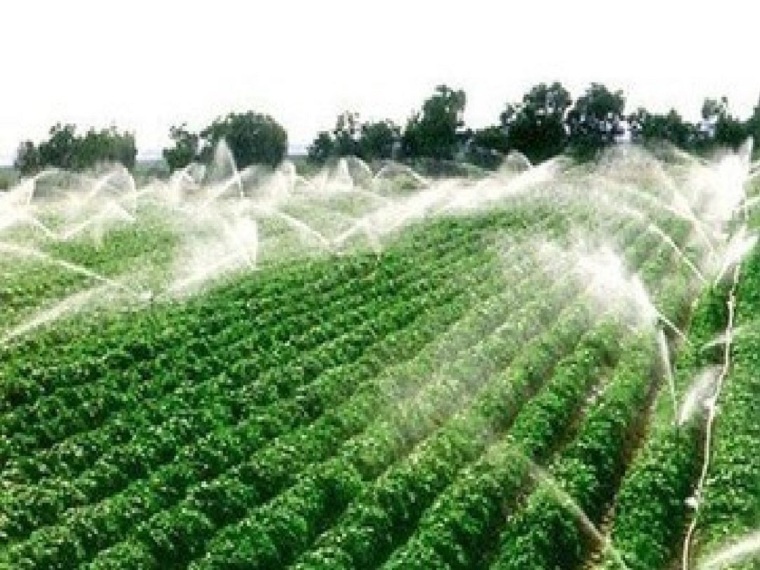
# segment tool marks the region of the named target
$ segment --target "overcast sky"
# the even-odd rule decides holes
[[[724,0],[703,5],[672,0],[594,1],[404,1],[283,0],[266,2],[134,0],[115,2],[76,0],[7,0],[0,11],[0,59],[3,71],[0,86],[0,162],[11,161],[20,139],[41,140],[54,122],[72,122],[82,127],[115,125],[135,132],[141,153],[162,148],[168,141],[168,126],[185,122],[197,130],[226,112],[251,110],[271,114],[287,128],[291,144],[309,144],[318,130],[332,127],[339,111],[356,110],[366,119],[391,118],[402,124],[440,82],[467,91],[466,121],[474,127],[495,123],[506,101],[518,100],[536,82],[561,80],[576,97],[593,80],[627,93],[629,110],[641,104],[655,111],[675,107],[690,119],[697,117],[703,97],[728,95],[731,111],[747,117],[760,95],[757,38],[758,14],[751,1]]]

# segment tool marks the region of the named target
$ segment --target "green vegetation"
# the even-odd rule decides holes
[[[507,102],[496,123],[474,130],[466,126],[463,119],[467,98],[464,91],[441,84],[402,127],[389,119],[362,122],[358,113],[346,110],[338,116],[333,129],[320,131],[307,149],[312,168],[335,158],[354,156],[370,163],[391,160],[402,161],[433,174],[450,173],[449,162],[468,163],[488,169],[498,168],[510,152],[519,152],[535,164],[565,153],[581,160],[592,159],[622,136],[634,142],[645,144],[667,142],[690,152],[707,154],[721,147],[738,148],[749,135],[760,141],[760,104],[748,119],[742,120],[731,113],[727,98],[706,98],[701,109],[701,120],[696,123],[687,122],[674,108],[665,113],[651,112],[643,107],[625,112],[626,94],[594,82],[576,100],[560,82],[535,84],[518,102]],[[196,132],[184,124],[169,127],[172,146],[163,149],[163,157],[169,172],[182,168],[195,161],[208,164],[220,141],[225,140],[240,169],[256,163],[276,167],[287,154],[288,134],[272,116],[251,111],[229,113]],[[14,168],[24,176],[52,167],[74,170],[90,169],[104,163],[120,163],[133,170],[137,152],[133,133],[120,133],[115,126],[100,130],[92,128],[83,136],[76,134],[76,126],[57,124],[50,129],[49,139],[38,144],[25,140],[18,147]],[[11,183],[0,177],[0,190]],[[168,175],[160,168],[155,168],[155,174]]]
[[[519,247],[500,259],[488,244],[496,235],[561,237],[574,223],[586,224],[594,212],[577,206],[567,221],[557,211],[546,218],[540,205],[525,204],[516,211],[434,222],[417,228],[378,257],[361,255],[275,266],[254,276],[238,278],[198,297],[130,313],[103,314],[95,323],[77,320],[6,348],[0,372],[3,489],[0,564],[13,568],[224,567],[370,568],[575,567],[594,545],[556,489],[569,494],[596,523],[623,488],[622,500],[638,487],[637,506],[650,490],[627,482],[643,469],[636,453],[651,400],[660,383],[652,334],[632,334],[615,313],[597,314],[571,280],[553,280],[540,261]],[[676,314],[689,295],[676,253],[623,217],[606,228],[624,248],[625,257],[648,283],[661,285],[664,274],[681,275],[661,290]],[[139,257],[139,244],[156,253],[174,248],[172,238],[148,226],[145,233],[113,233],[110,249],[89,250],[83,245],[59,245],[56,254],[114,276]],[[40,268],[16,274],[19,308],[76,289],[86,277],[79,275],[59,284]],[[703,324],[696,316],[690,334],[711,335],[721,321]],[[648,447],[674,433],[663,421]],[[515,290],[503,291],[505,275],[493,265],[503,263]],[[541,465],[551,479],[535,476]],[[621,482],[630,462],[635,471]]]
[[[30,140],[20,144],[14,167],[23,175],[33,174],[45,168],[52,167],[70,170],[82,170],[92,168],[103,162],[118,162],[131,169],[134,165],[137,153],[134,134],[126,132],[121,134],[115,126],[100,130],[90,129],[83,137],[77,134],[75,125],[69,124],[65,125],[57,124],[50,129],[48,140],[36,145]]]
[[[215,149],[223,139],[228,144],[238,168],[244,168],[252,164],[263,164],[275,166],[281,162],[287,150],[287,133],[272,117],[252,112],[245,113],[231,113],[223,118],[218,118],[198,134],[188,131],[185,125],[171,128],[170,134],[175,146],[164,150],[164,157],[171,170],[181,168],[194,161],[209,162]]]
[[[7,190],[12,187],[17,180],[18,177],[16,173],[12,168],[4,167],[0,166],[0,191]]]
[[[0,569],[111,568],[420,569],[436,568],[664,570],[676,567],[685,551],[691,568],[755,529],[760,515],[760,438],[756,418],[760,291],[760,249],[748,237],[756,226],[737,180],[750,169],[731,155],[715,166],[689,156],[663,160],[637,148],[619,158],[610,150],[600,167],[568,161],[551,172],[523,164],[475,179],[429,181],[404,167],[339,161],[308,179],[285,168],[254,178],[210,169],[209,179],[194,171],[138,188],[121,168],[95,179],[66,172],[64,195],[10,192],[0,243]],[[499,127],[472,134],[481,145],[507,152],[517,140],[536,161],[578,144],[593,153],[612,143],[624,96],[595,84],[575,105],[560,84],[537,86],[517,105],[507,107]],[[415,159],[447,165],[462,141],[464,93],[441,88],[403,130],[387,122],[361,124],[357,115],[342,113],[315,160],[347,154],[383,158],[415,147]],[[233,160],[276,166],[285,147],[285,132],[266,116],[228,115],[197,135],[180,126],[171,160],[211,160],[211,144],[226,139]],[[696,379],[722,369],[720,394],[708,394]],[[715,279],[731,251],[747,246],[748,258]],[[270,156],[248,135],[258,128],[280,146]],[[722,185],[709,177],[716,172],[736,183]],[[706,105],[720,120],[721,106]]]
[[[319,132],[309,149],[309,159],[320,164],[332,157],[357,156],[369,162],[391,158],[419,166],[420,159],[467,162],[490,169],[500,166],[505,156],[515,150],[535,164],[564,153],[581,160],[592,159],[622,136],[640,144],[669,143],[689,152],[706,153],[725,146],[737,149],[749,135],[760,141],[760,104],[749,119],[743,121],[730,113],[727,99],[705,99],[701,112],[701,122],[695,123],[686,122],[674,109],[660,115],[641,108],[625,113],[625,93],[619,90],[613,91],[601,84],[593,83],[574,101],[569,91],[559,82],[534,85],[518,103],[507,103],[496,124],[474,130],[466,127],[463,121],[466,99],[465,92],[442,85],[424,102],[420,111],[414,113],[402,129],[389,120],[360,124],[359,114],[347,111],[339,115],[334,130]]]
[[[719,403],[720,415],[716,422],[716,441],[712,465],[704,491],[704,508],[699,512],[696,539],[702,553],[719,548],[729,540],[747,535],[756,530],[760,515],[760,457],[756,451],[760,442],[760,425],[757,420],[757,396],[760,391],[760,384],[757,372],[760,352],[757,317],[760,306],[760,252],[755,250],[742,268],[743,275],[736,293],[736,324],[742,331],[732,347],[733,368],[725,387],[725,394]]]
[[[690,510],[685,498],[691,496],[699,467],[700,452],[701,422],[690,420],[675,431],[672,427],[672,406],[667,393],[663,391],[653,409],[655,421],[647,442],[635,460],[620,487],[611,539],[620,551],[627,567],[637,569],[664,567],[677,551]],[[689,330],[689,343],[679,354],[676,364],[676,383],[684,391],[702,371],[720,363],[720,350],[705,351],[703,346],[724,331],[726,326],[725,304],[727,292],[722,288],[710,288],[698,299]],[[619,560],[607,552],[606,567],[619,568]],[[656,501],[642,501],[641,497],[649,494],[660,499]]]

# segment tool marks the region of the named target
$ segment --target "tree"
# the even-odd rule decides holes
[[[326,162],[329,158],[335,154],[335,144],[333,138],[329,132],[325,131],[320,131],[314,141],[307,150],[309,159],[320,164]]]
[[[467,160],[472,163],[482,167],[491,168],[495,168],[500,164],[503,157],[509,150],[509,146],[507,134],[504,128],[499,125],[493,125],[468,133],[467,140]]]
[[[78,139],[75,125],[71,124],[62,125],[58,123],[49,130],[49,139],[39,144],[40,164],[41,167],[51,166],[68,169],[73,168],[74,157],[77,152]]]
[[[331,132],[320,131],[308,150],[309,159],[322,164],[331,157],[357,156],[365,160],[387,159],[392,157],[401,135],[399,127],[389,120],[360,123],[358,113],[345,111],[338,116],[335,127]]]
[[[697,132],[695,125],[684,120],[676,110],[672,109],[665,114],[652,113],[641,107],[628,118],[633,134],[633,139],[645,142],[658,141],[667,141],[683,149],[691,148],[696,140]]]
[[[243,168],[255,163],[267,164],[274,167],[282,161],[287,151],[287,134],[284,128],[270,116],[249,111],[245,113],[231,113],[223,118],[217,118],[212,124],[201,131],[200,136],[203,142],[200,152],[200,157],[205,160],[210,159],[213,150],[221,140],[225,140],[231,151],[237,166]]]
[[[625,98],[622,91],[611,91],[602,84],[593,83],[576,102],[567,117],[567,123],[569,130],[569,143],[576,153],[582,156],[592,155],[604,146],[612,143],[620,132],[620,126],[623,119],[623,113],[625,105]]]
[[[435,94],[425,101],[421,112],[415,113],[408,122],[403,135],[403,144],[406,155],[412,157],[427,157],[440,160],[451,160],[458,149],[459,137],[459,130],[463,125],[463,114],[466,104],[466,96],[463,90],[453,90],[446,85],[436,87]]]
[[[368,122],[361,125],[361,130],[358,142],[358,154],[365,160],[389,159],[394,157],[395,150],[400,140],[401,134],[400,128],[390,120],[385,120],[374,122]]]
[[[479,129],[471,133],[469,138],[471,145],[479,148],[492,150],[505,155],[510,149],[508,136],[504,128],[499,125],[494,125]]]
[[[527,156],[531,162],[540,162],[558,154],[563,151],[568,138],[565,126],[565,116],[573,101],[569,92],[558,81],[548,85],[541,82],[523,96],[522,102],[516,105],[508,104],[500,117],[500,122],[507,135],[508,148],[518,150]]]
[[[745,130],[746,130],[748,136],[752,136],[754,140],[754,154],[757,154],[760,149],[760,98],[758,104],[754,107],[752,116],[748,119]]]
[[[309,158],[318,163],[323,163],[332,157],[358,156],[360,152],[359,147],[359,114],[355,112],[344,111],[337,117],[335,125],[332,131],[320,131],[308,151]]]
[[[134,135],[130,133],[119,133],[113,125],[108,129],[96,130],[91,128],[84,136],[78,139],[71,166],[75,169],[89,168],[100,162],[118,162],[130,169],[134,167],[137,153]]]
[[[710,98],[706,98],[703,103],[701,110],[701,116],[704,121],[717,121],[721,116],[725,116],[728,112],[728,102],[727,97],[724,96],[719,99]]]
[[[39,171],[42,167],[40,154],[38,149],[32,141],[24,141],[19,145],[14,163],[14,168],[18,170],[22,175],[27,176]]]
[[[701,111],[702,120],[700,132],[701,134],[700,141],[703,151],[715,145],[728,146],[735,149],[744,142],[749,132],[747,126],[729,112],[728,98],[724,96],[719,99],[706,98],[703,103]]]
[[[54,167],[73,170],[81,170],[93,167],[99,163],[110,162],[118,162],[131,169],[135,163],[137,152],[134,135],[128,132],[119,132],[114,125],[106,129],[96,130],[92,128],[83,136],[77,135],[75,126],[71,124],[62,125],[58,123],[49,130],[49,139],[36,146],[30,141],[23,142],[18,149],[15,165],[24,174],[31,174],[45,167]]]
[[[749,135],[748,129],[743,122],[729,113],[719,120],[716,126],[715,137],[715,142],[719,145],[724,145],[730,147],[735,150],[746,140]]]
[[[173,125],[170,129],[170,138],[175,142],[173,147],[163,149],[163,155],[170,170],[175,170],[186,166],[198,158],[200,147],[200,140],[198,135],[189,131],[185,122],[178,127]]]
[[[333,139],[334,143],[333,150],[333,154],[340,157],[349,156],[359,156],[359,114],[354,112],[344,111],[337,118],[335,127],[333,131]]]

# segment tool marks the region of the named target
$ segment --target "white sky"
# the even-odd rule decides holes
[[[288,131],[291,144],[309,144],[318,130],[331,128],[339,111],[358,110],[364,119],[391,118],[402,124],[440,82],[466,91],[468,98],[466,121],[474,127],[495,123],[506,102],[518,100],[535,82],[561,80],[576,98],[592,80],[626,91],[629,110],[641,104],[655,111],[673,107],[695,120],[704,97],[728,95],[731,110],[745,118],[760,95],[757,37],[758,12],[752,1],[724,0],[707,4],[672,0],[483,1],[414,0],[350,1],[339,0],[262,2],[137,0],[116,2],[77,0],[6,0],[0,12],[0,162],[11,161],[20,139],[42,140],[54,122],[75,122],[81,128],[115,125],[135,132],[141,153],[166,146],[169,126],[186,121],[192,129],[200,129],[218,115],[249,109],[273,115]]]

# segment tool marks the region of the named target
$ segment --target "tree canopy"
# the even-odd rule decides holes
[[[592,83],[583,95],[579,97],[567,115],[567,124],[569,131],[569,143],[574,151],[581,155],[592,154],[604,146],[612,143],[617,135],[621,133],[621,124],[624,118],[625,96],[621,90],[612,91],[602,84]]]
[[[172,171],[186,166],[195,160],[199,156],[200,146],[200,139],[199,135],[188,130],[186,123],[181,124],[183,125],[170,127],[170,139],[174,142],[174,146],[163,149],[163,156],[169,167]]]
[[[389,120],[362,124],[357,113],[345,112],[339,115],[332,131],[320,131],[309,149],[309,158],[320,164],[329,158],[352,155],[368,160],[393,158],[414,162],[418,159],[430,159],[434,161],[465,160],[486,168],[496,167],[510,151],[520,151],[534,164],[567,151],[581,160],[593,158],[604,147],[626,140],[633,143],[669,142],[687,151],[705,153],[718,146],[738,147],[750,135],[760,140],[760,102],[749,120],[742,121],[730,113],[727,97],[706,98],[701,109],[701,121],[689,122],[673,108],[664,113],[650,111],[642,107],[626,114],[626,98],[623,92],[594,82],[575,100],[568,89],[558,82],[533,85],[518,102],[507,102],[496,123],[475,129],[465,127],[463,118],[467,97],[464,92],[441,84],[410,118],[403,131]]]
[[[508,104],[500,117],[500,122],[507,135],[507,142],[509,150],[519,150],[533,162],[539,162],[558,154],[564,149],[568,138],[565,123],[566,114],[572,103],[571,94],[560,83],[555,82],[550,85],[541,83],[533,87],[518,104]]]
[[[54,167],[72,170],[82,170],[93,167],[100,163],[120,163],[129,169],[134,166],[137,153],[134,134],[127,132],[119,132],[115,126],[105,129],[98,130],[91,128],[83,135],[77,134],[75,125],[58,123],[49,129],[49,138],[37,145],[31,141],[24,141],[19,146],[14,166],[24,175],[32,174],[48,167]]]
[[[199,133],[190,132],[185,124],[171,127],[170,136],[174,145],[163,150],[163,156],[172,170],[183,167],[194,161],[209,161],[219,141],[225,140],[230,149],[238,167],[243,168],[256,163],[275,166],[283,160],[287,151],[288,139],[285,129],[270,116],[249,111],[245,113],[230,113],[224,117],[217,118]]]
[[[414,114],[408,122],[403,134],[403,143],[404,151],[407,156],[431,158],[441,160],[449,160],[453,159],[458,149],[460,129],[464,126],[463,115],[466,104],[466,96],[464,90],[455,90],[445,85],[440,85],[435,89],[435,93],[423,103],[422,110]]]
[[[316,162],[323,163],[330,158],[350,156],[356,156],[368,161],[393,158],[396,147],[399,143],[401,135],[400,128],[389,120],[361,123],[359,113],[346,111],[337,117],[335,126],[331,132],[320,131],[308,151],[309,157]]]
[[[454,159],[468,161],[487,168],[497,167],[510,151],[520,151],[534,164],[568,151],[580,159],[592,158],[604,147],[618,142],[622,133],[633,143],[665,141],[691,152],[706,153],[719,146],[738,147],[751,135],[760,144],[760,101],[749,118],[744,120],[732,114],[727,97],[705,97],[697,122],[690,122],[674,109],[664,112],[654,112],[642,107],[625,115],[625,93],[594,82],[575,100],[560,82],[533,85],[518,101],[506,102],[495,123],[474,129],[465,127],[464,116],[467,98],[463,90],[440,84],[410,117],[403,128],[388,119],[362,121],[358,113],[348,110],[339,114],[332,129],[320,131],[308,149],[309,160],[319,163],[342,156],[355,156],[368,161],[394,159],[439,166]],[[171,145],[163,149],[163,156],[170,170],[181,168],[194,161],[209,162],[219,142],[225,140],[239,168],[257,163],[275,166],[284,159],[288,148],[288,137],[284,128],[269,115],[248,111],[218,117],[209,125],[196,132],[189,129],[186,123],[170,128]],[[37,143],[27,139],[19,144],[14,165],[22,175],[30,175],[49,167],[76,170],[92,168],[100,163],[118,162],[133,169],[137,153],[134,134],[111,127],[78,133],[75,125],[57,123],[49,131],[47,140]]]

